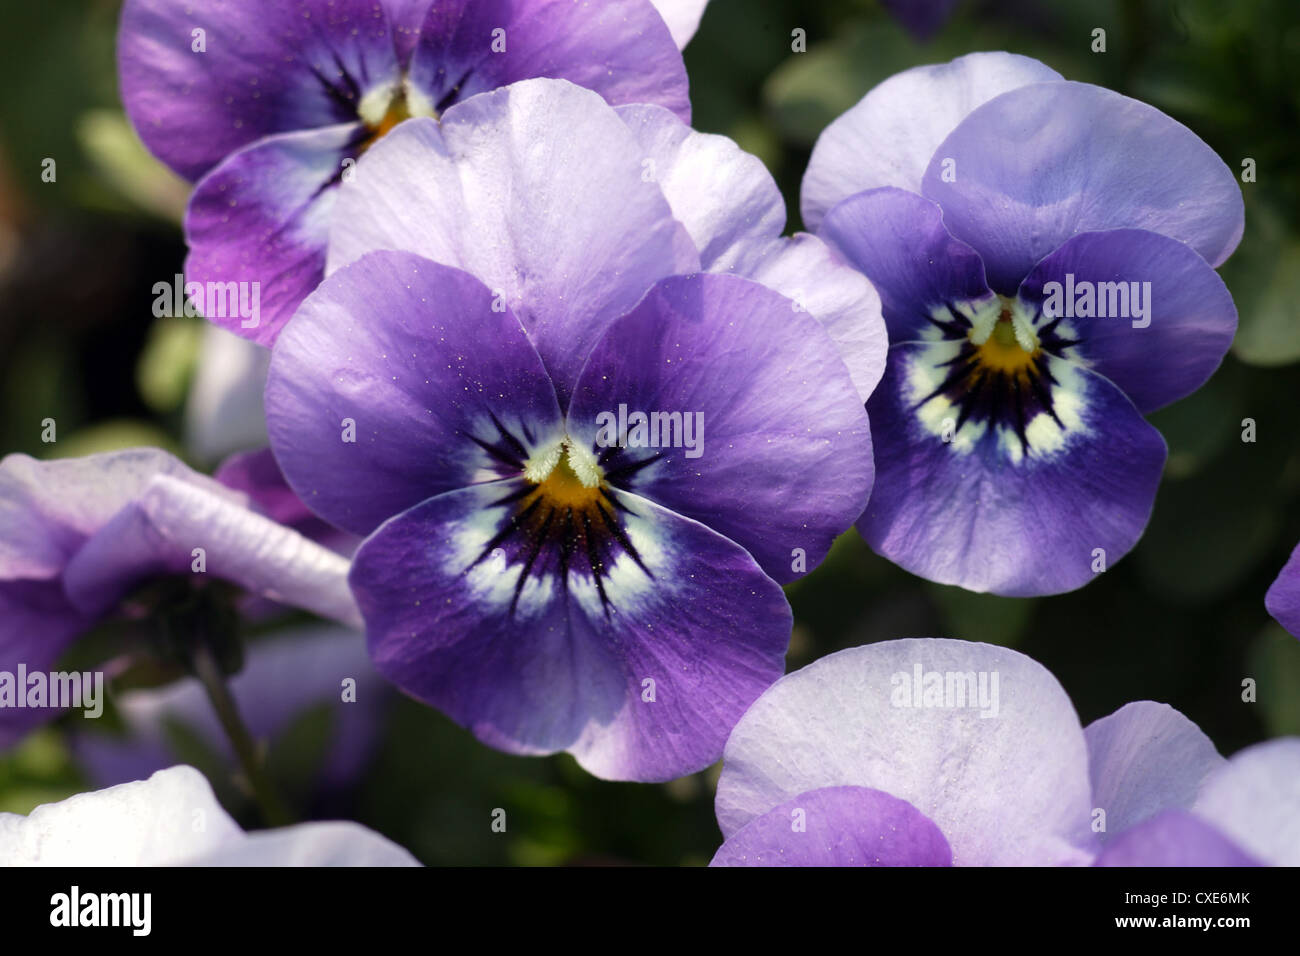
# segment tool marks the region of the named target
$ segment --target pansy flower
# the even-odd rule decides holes
[[[858,384],[879,376],[883,332],[837,346],[831,326],[862,327],[875,303],[867,283],[812,237],[782,240],[779,195],[760,165],[723,138],[698,135],[665,111],[643,106],[621,114],[592,93],[561,80],[529,80],[454,106],[438,121],[412,119],[370,150],[341,194],[329,252],[332,273],[286,326],[273,352],[266,396],[271,447],[291,487],[323,518],[366,539],[349,579],[364,614],[372,657],[380,673],[501,749],[530,755],[568,750],[592,773],[609,778],[663,781],[714,762],[736,717],[781,671],[792,617],[779,585],[813,568],[865,505],[872,474],[868,425]],[[802,303],[744,275],[793,291],[815,282]]]
[[[1268,612],[1293,636],[1300,637],[1300,545],[1298,545],[1266,594],[1265,602]]]
[[[356,627],[361,618],[346,585],[347,559],[253,509],[248,496],[195,472],[165,451],[144,448],[42,462],[17,453],[0,460],[0,670],[14,675],[21,664],[28,674],[47,672],[73,643],[101,625],[117,626],[151,639],[160,635],[151,631],[165,619],[183,641],[211,626],[243,598],[262,599],[307,610]],[[7,744],[58,709],[0,708],[0,744]]]
[[[1097,86],[1065,81],[1042,63],[1010,54],[984,53],[902,73],[882,83],[821,134],[801,191],[805,221],[869,276],[882,297],[891,346],[886,377],[870,401],[878,474],[873,497],[857,526],[875,551],[929,580],[1012,596],[1059,593],[1082,586],[1134,547],[1149,517],[1167,452],[1162,437],[1142,416],[1195,391],[1216,369],[1233,339],[1237,312],[1215,269],[1236,247],[1243,230],[1242,195],[1229,168],[1190,130],[1151,107]]]
[[[727,743],[716,798],[717,818],[725,838],[713,865],[1200,865],[1295,865],[1300,857],[1300,740],[1287,738],[1256,745],[1225,761],[1195,724],[1169,706],[1142,700],[1082,728],[1064,689],[1045,668],[1016,651],[984,644],[940,639],[909,639],[874,644],[834,653],[774,683],[741,718]]]
[[[39,806],[26,816],[0,812],[0,860],[15,866],[223,866],[419,866],[409,852],[366,827],[347,821],[315,822],[247,833],[219,805],[205,777],[192,767],[181,765],[154,773],[150,778],[73,796],[61,802]]]
[[[140,137],[156,156],[197,185],[186,215],[187,279],[206,289],[200,308],[209,319],[241,335],[269,345],[302,298],[320,281],[336,186],[349,176],[357,157],[407,116],[437,117],[457,102],[527,77],[560,77],[592,88],[613,103],[656,103],[689,120],[687,77],[670,28],[649,0],[296,0],[228,0],[199,4],[184,0],[125,0],[119,34],[118,55],[123,102]],[[667,3],[679,38],[688,38],[703,4]],[[231,305],[230,290],[243,297],[238,308]]]

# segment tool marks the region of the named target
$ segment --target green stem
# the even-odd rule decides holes
[[[240,715],[236,704],[227,687],[220,668],[211,650],[205,642],[199,641],[191,650],[194,672],[202,684],[221,724],[231,743],[266,824],[271,827],[282,826],[293,822],[292,817],[266,772],[254,741]]]

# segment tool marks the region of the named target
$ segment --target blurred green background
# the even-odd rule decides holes
[[[698,129],[729,135],[766,162],[786,193],[791,229],[798,228],[798,183],[819,130],[879,81],[900,70],[984,49],[1034,55],[1071,79],[1098,83],[1151,103],[1188,125],[1238,171],[1246,157],[1256,160],[1257,182],[1245,183],[1246,239],[1222,270],[1242,317],[1233,352],[1206,388],[1152,418],[1171,446],[1169,463],[1150,526],[1136,550],[1083,590],[1054,598],[1013,601],[922,582],[874,555],[853,532],[843,537],[824,566],[788,590],[797,618],[788,662],[791,670],[842,647],[906,636],[946,636],[1011,645],[1043,663],[1061,679],[1085,724],[1136,698],[1169,702],[1201,725],[1225,755],[1267,736],[1300,733],[1300,646],[1266,615],[1262,596],[1300,537],[1300,148],[1300,5],[1289,0],[963,0],[938,35],[919,44],[874,0],[713,0],[686,55]],[[0,452],[68,455],[136,444],[158,444],[184,455],[183,408],[199,342],[199,320],[154,319],[152,285],[180,270],[184,254],[178,223],[187,188],[142,152],[121,113],[114,71],[117,0],[4,1],[0,34]],[[666,785],[611,784],[591,779],[570,758],[526,759],[495,753],[426,707],[398,699],[366,775],[331,808],[388,834],[430,864],[704,864],[719,844],[711,801],[716,769]],[[22,812],[87,786],[57,723],[0,758],[0,810]],[[295,793],[320,756],[311,722],[329,718],[313,710],[278,747],[298,754],[275,768]],[[217,764],[208,768],[243,823],[256,819]],[[509,813],[507,833],[492,833],[489,815],[499,806]],[[40,422],[58,420],[58,445],[42,445]],[[1240,686],[1247,676],[1258,682],[1258,702],[1243,703]],[[1107,32],[1107,53],[1091,53],[1092,30]],[[806,30],[807,52],[791,52],[793,29]],[[57,161],[57,181],[41,181],[42,160]],[[1256,442],[1241,440],[1246,418],[1255,420]]]

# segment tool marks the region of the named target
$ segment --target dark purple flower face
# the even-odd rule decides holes
[[[1164,441],[1142,416],[1196,390],[1214,371],[1232,341],[1237,319],[1230,295],[1214,270],[1236,246],[1243,229],[1241,194],[1229,169],[1192,132],[1149,106],[1097,87],[1066,82],[1042,64],[1010,54],[972,54],[942,66],[913,69],[887,80],[822,133],[803,185],[804,219],[871,279],[881,296],[892,344],[885,379],[870,401],[879,473],[873,499],[857,526],[876,551],[930,580],[1011,596],[1058,593],[1080,587],[1130,550],[1146,526],[1166,455]]]
[[[120,82],[127,112],[146,146],[181,175],[198,182],[186,219],[188,280],[219,291],[233,284],[257,291],[256,309],[234,312],[205,297],[202,310],[208,318],[243,336],[268,345],[305,295],[320,281],[336,186],[350,176],[361,153],[408,116],[434,117],[474,95],[531,77],[559,77],[595,90],[612,103],[656,103],[689,120],[686,75],[674,36],[650,0],[452,0],[432,4],[429,0],[223,0],[202,5],[176,0],[126,0],[119,37]],[[687,38],[699,15],[674,3],[672,12],[679,33]]]
[[[716,759],[731,723],[781,670],[791,616],[779,585],[814,567],[867,501],[872,476],[868,425],[857,383],[879,374],[880,335],[851,343],[847,366],[834,336],[837,322],[870,321],[873,301],[817,239],[779,240],[781,220],[765,214],[768,178],[722,138],[700,136],[663,111],[626,117],[572,84],[537,79],[461,104],[436,123],[414,119],[374,148],[343,192],[329,252],[335,269],[289,324],[274,349],[266,396],[272,449],[300,498],[332,524],[369,537],[358,551],[350,581],[365,615],[371,654],[380,671],[408,692],[440,708],[494,746],[524,754],[570,750],[593,774],[656,781],[698,770]],[[753,199],[724,206],[711,178],[739,169]],[[819,281],[807,308],[747,274],[786,290]]]
[[[196,473],[169,454],[156,449],[136,449],[73,459],[41,461],[13,454],[0,461],[0,670],[13,674],[20,663],[29,672],[48,671],[76,639],[108,618],[134,619],[160,611],[162,601],[208,597],[223,599],[216,582],[230,583],[247,594],[301,608],[350,624],[360,624],[359,615],[346,586],[347,560],[249,507],[248,497]],[[6,743],[59,710],[0,710],[0,744]]]
[[[1196,725],[1172,708],[1148,701],[1132,703],[1083,729],[1062,687],[1045,669],[1025,656],[1004,648],[962,641],[915,639],[879,643],[835,653],[779,680],[756,701],[737,724],[726,746],[715,808],[725,839],[713,865],[1106,865],[1185,866],[1293,865],[1300,860],[1300,740],[1291,737],[1248,748],[1226,762]]]

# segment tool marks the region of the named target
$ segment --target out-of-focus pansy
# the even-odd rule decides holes
[[[77,639],[103,623],[162,635],[160,627],[181,640],[196,639],[230,613],[243,595],[307,610],[351,626],[361,626],[360,615],[347,587],[348,559],[253,509],[248,496],[197,473],[163,450],[142,448],[72,459],[41,461],[15,454],[0,461],[0,671],[45,675]],[[0,742],[8,743],[37,723],[60,713],[60,707],[44,706],[0,708]]]
[[[1300,545],[1298,545],[1266,594],[1265,603],[1268,612],[1293,636],[1300,638]]]
[[[9,865],[90,867],[113,866],[416,866],[420,864],[406,850],[359,824],[340,821],[306,823],[270,830],[246,832],[219,805],[205,777],[192,767],[181,765],[156,772],[148,779],[76,795],[61,802],[39,806],[26,816],[0,812],[0,859]]]
[[[958,0],[882,0],[883,5],[917,40],[924,41],[929,39],[939,32],[951,16]]]
[[[320,282],[337,184],[351,176],[357,157],[409,116],[435,117],[480,93],[531,77],[561,77],[593,89],[614,104],[651,102],[689,119],[687,79],[675,36],[650,0],[439,0],[277,0],[235,0],[198,4],[183,0],[125,0],[119,33],[118,54],[122,99],[137,133],[154,154],[196,185],[186,216],[186,279],[204,294],[188,298],[207,318],[244,337],[269,345],[305,295]],[[699,18],[686,3],[664,5],[683,43]]]
[[[873,473],[863,395],[879,376],[884,342],[869,284],[813,237],[781,239],[781,198],[761,165],[721,137],[704,137],[654,106],[614,110],[588,90],[557,80],[531,80],[459,103],[437,121],[412,119],[373,147],[341,194],[329,252],[331,274],[287,326],[273,353],[266,397],[271,448],[298,497],[333,525],[369,537],[358,550],[350,580],[366,619],[370,650],[380,673],[501,749],[532,755],[567,750],[599,777],[661,781],[716,761],[728,730],[750,702],[781,672],[792,619],[779,585],[815,567],[864,506]],[[876,332],[837,344],[838,326]]]
[[[1244,230],[1242,194],[1230,169],[1190,130],[1148,105],[1096,86],[1067,81],[1040,62],[1006,53],[981,53],[900,73],[882,83],[824,131],[815,149],[801,189],[804,220],[871,279],[882,297],[891,346],[885,380],[870,399],[878,474],[875,492],[857,526],[876,552],[932,581],[1015,597],[1078,589],[1130,550],[1146,528],[1166,456],[1165,442],[1143,416],[1197,390],[1216,369],[1233,339],[1237,318],[1231,297],[1214,269],[1232,253]]]
[[[1039,663],[1006,648],[953,640],[911,639],[874,644],[835,653],[779,680],[755,702],[736,726],[726,746],[715,806],[725,840],[714,865],[1210,865],[1293,864],[1300,858],[1300,741],[1286,738],[1248,748],[1226,762],[1196,725],[1165,704],[1134,702],[1084,728],[1060,684]]]

